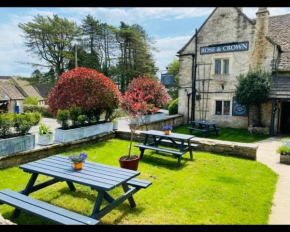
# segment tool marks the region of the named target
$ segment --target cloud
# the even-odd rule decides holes
[[[270,17],[273,16],[277,15],[286,14],[290,13],[290,7],[268,7],[269,13],[270,13]],[[256,18],[256,12],[258,11],[258,7],[245,7],[244,6],[243,11],[250,19],[252,19]]]
[[[151,19],[172,20],[178,20],[186,18],[191,18],[196,17],[207,16],[211,13],[214,8],[210,8],[184,7],[175,8],[163,7],[152,7],[136,8],[138,7],[132,8],[98,8],[81,7],[77,8],[61,8],[61,12],[67,13],[71,13],[76,14],[82,16],[90,14],[104,22],[114,25],[118,25],[122,21],[129,23],[141,23]]]
[[[189,36],[169,37],[157,39],[155,45],[159,51],[160,52],[155,52],[153,53],[156,60],[156,66],[159,67],[159,73],[157,73],[159,78],[161,77],[161,73],[165,73],[166,71],[166,67],[172,62],[175,57],[176,59],[177,51],[178,51],[189,41],[192,36],[193,35],[187,35]]]

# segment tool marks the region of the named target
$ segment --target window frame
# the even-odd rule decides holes
[[[214,115],[219,116],[231,116],[231,100],[223,100],[215,99],[215,108]],[[229,112],[228,114],[224,114],[224,108],[225,108],[224,106],[225,102],[229,102],[229,109],[228,113]],[[217,102],[221,102],[221,114],[217,114]]]
[[[215,58],[214,59],[214,75],[230,75],[230,58],[228,57],[223,58],[219,57]],[[222,73],[218,74],[216,72],[216,61],[219,60],[221,61],[220,65],[221,69],[220,72]],[[228,73],[224,73],[224,61],[227,60],[228,60]]]

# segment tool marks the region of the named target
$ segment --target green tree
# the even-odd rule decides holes
[[[38,14],[38,15],[33,18],[32,22],[18,24],[19,28],[23,30],[25,41],[26,39],[25,46],[28,48],[27,51],[41,58],[47,62],[49,66],[54,68],[58,76],[64,72],[66,67],[69,60],[73,58],[71,52],[73,49],[72,43],[76,38],[78,34],[78,31],[75,23],[65,18],[60,18],[56,13],[51,17],[47,16],[46,18]]]
[[[270,78],[270,73],[263,70],[259,68],[251,68],[246,75],[242,74],[237,77],[238,83],[236,86],[236,99],[239,104],[246,105],[248,109],[252,106],[256,106],[258,111],[257,118],[258,126],[262,126],[261,119],[261,104],[267,101],[268,96],[270,92],[271,84]]]
[[[174,74],[174,85],[172,86],[167,87],[168,89],[168,94],[171,96],[172,100],[176,99],[178,98],[178,94],[179,78],[179,74],[178,76],[179,70],[179,60],[176,58],[174,58],[172,62],[168,65],[167,73],[170,74]]]

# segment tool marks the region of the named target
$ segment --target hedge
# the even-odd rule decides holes
[[[34,112],[36,111],[41,113],[42,115],[42,117],[49,118],[53,118],[53,116],[51,112],[50,114],[49,108],[48,106],[44,106],[28,105],[24,105],[24,110],[25,114],[27,112]]]
[[[169,116],[170,115],[178,114],[178,99],[174,99],[176,100],[173,100],[170,104],[168,108],[169,112]]]

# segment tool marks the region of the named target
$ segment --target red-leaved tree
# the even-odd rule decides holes
[[[48,104],[51,112],[55,117],[58,110],[69,109],[73,106],[77,106],[80,107],[86,111],[92,111],[100,113],[105,111],[107,112],[117,108],[119,103],[119,98],[121,95],[117,87],[109,78],[93,69],[80,67],[73,69],[66,72],[61,75],[56,85],[52,90],[49,95],[48,100]]]
[[[134,78],[129,84],[126,93],[130,94],[135,93],[140,90],[143,94],[143,98],[144,98],[147,104],[149,114],[153,114],[153,113],[158,111],[161,107],[163,107],[167,106],[171,99],[165,88],[165,87],[162,83],[157,81],[156,79],[151,78],[149,79],[145,74],[142,76],[137,77],[139,78]]]

